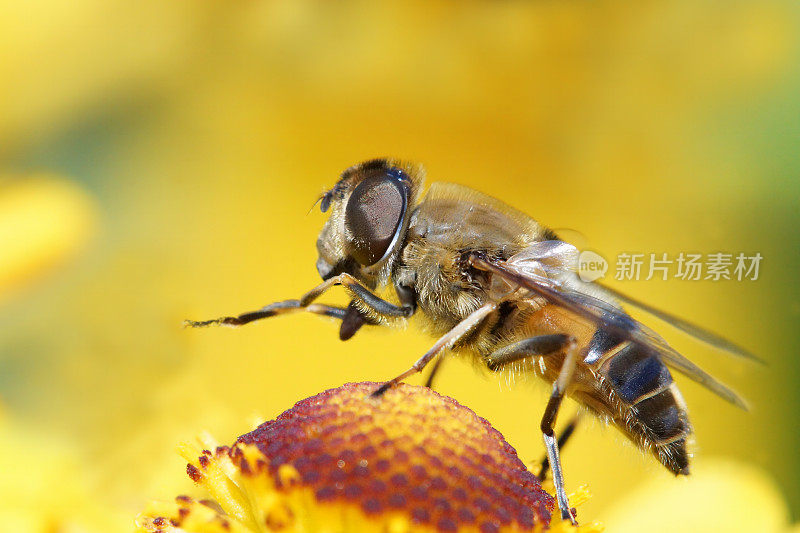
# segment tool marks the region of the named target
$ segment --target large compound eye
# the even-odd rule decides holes
[[[407,186],[393,173],[382,169],[362,180],[353,191],[346,206],[344,222],[350,237],[347,253],[360,264],[366,266],[373,265],[384,257],[393,241],[403,218],[406,209],[407,195]]]

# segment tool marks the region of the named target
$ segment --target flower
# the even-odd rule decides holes
[[[0,256],[0,303],[4,303],[9,295],[59,266],[83,249],[94,231],[96,223],[96,210],[93,199],[80,186],[59,176],[46,174],[18,175],[0,173],[0,248],[3,252]]]
[[[765,471],[751,464],[731,459],[713,458],[702,458],[694,466],[690,478],[676,479],[666,476],[657,476],[647,480],[603,512],[603,522],[609,530],[618,533],[646,531],[653,533],[679,531],[687,532],[738,531],[756,531],[764,533],[776,533],[800,530],[800,524],[791,525],[789,509],[785,499],[775,482]]]
[[[241,437],[231,446],[217,446],[205,438],[206,450],[184,445],[180,453],[188,460],[187,474],[210,493],[212,501],[179,496],[173,504],[155,504],[138,519],[141,530],[150,532],[346,531],[473,531],[481,533],[539,531],[548,526],[573,527],[551,518],[556,504],[498,431],[468,408],[427,388],[402,384],[376,400],[369,396],[380,384],[359,382],[332,389],[297,403],[293,408]],[[597,531],[599,526],[582,526],[581,531]]]

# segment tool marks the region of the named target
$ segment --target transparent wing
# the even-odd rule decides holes
[[[620,301],[634,306],[663,321],[691,336],[711,346],[739,357],[765,365],[765,361],[747,350],[739,346],[731,341],[682,318],[635,299],[607,286],[598,284],[604,290]]]
[[[747,409],[747,404],[732,390],[673,349],[659,336],[632,318],[621,309],[599,298],[572,288],[562,281],[537,274],[533,268],[504,261],[489,260],[475,256],[472,263],[475,267],[498,275],[509,283],[523,288],[543,298],[551,304],[565,309],[598,327],[602,327],[630,341],[657,352],[665,364],[699,383],[723,399],[743,409]]]
[[[667,323],[673,327],[704,343],[727,353],[762,364],[766,364],[763,360],[744,348],[721,336],[680,317],[663,310],[659,309],[600,283],[594,282],[594,285],[620,302],[633,306]],[[541,241],[521,251],[509,260],[521,272],[526,272],[532,268],[536,268],[547,273],[548,277],[557,279],[566,270],[576,272],[579,254],[575,247],[563,241]]]

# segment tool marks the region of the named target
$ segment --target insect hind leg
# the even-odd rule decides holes
[[[554,437],[553,426],[563,395],[572,376],[577,359],[576,341],[566,334],[553,334],[530,337],[498,349],[487,356],[486,363],[490,370],[497,371],[508,364],[528,358],[552,355],[566,349],[567,353],[542,420],[542,429],[548,451],[544,459],[538,476],[540,480],[544,479],[554,458],[559,461],[559,449],[563,447],[573,433],[579,417],[575,416],[556,440]],[[562,492],[564,505],[560,496],[559,504],[564,514],[564,509],[569,508],[563,488],[563,479],[560,462],[553,467],[555,487]],[[570,511],[569,518],[574,521]]]
[[[556,439],[553,428],[558,412],[567,388],[572,378],[577,361],[577,343],[574,338],[570,338],[566,351],[566,355],[558,376],[554,382],[552,392],[541,421],[541,428],[549,462],[551,466],[557,501],[561,512],[562,519],[569,520],[573,524],[577,524],[567,498],[559,453],[559,445]]]
[[[574,433],[580,419],[580,414],[576,414],[562,430],[557,439],[557,444],[560,452],[564,447]],[[545,455],[540,463],[541,464],[539,472],[537,476],[540,481],[544,481],[548,473],[550,465],[548,456],[546,453]]]

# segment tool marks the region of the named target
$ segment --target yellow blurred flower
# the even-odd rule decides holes
[[[541,530],[546,527],[587,532],[602,530],[597,524],[576,528],[551,517],[555,502],[495,428],[464,406],[427,388],[402,385],[388,392],[380,401],[368,397],[380,384],[359,382],[332,389],[302,401],[275,419],[240,437],[232,447],[218,446],[207,438],[202,444],[206,450],[185,445],[180,452],[189,462],[188,475],[209,492],[213,501],[200,501],[180,495],[173,504],[155,504],[139,519],[141,529],[153,532],[186,531],[190,532],[327,531],[453,531],[491,533]]]
[[[89,196],[77,185],[59,177],[42,175],[18,179],[0,176],[0,278],[0,301],[7,297],[11,292],[54,268],[73,255],[84,246],[95,227],[95,207]]]
[[[774,481],[761,470],[740,461],[717,459],[696,462],[692,474],[688,479],[674,479],[664,476],[654,477],[620,500],[603,515],[609,532],[630,533],[645,531],[657,533],[679,531],[687,533],[721,531],[752,531],[762,533],[787,532],[791,530],[788,507]]]

